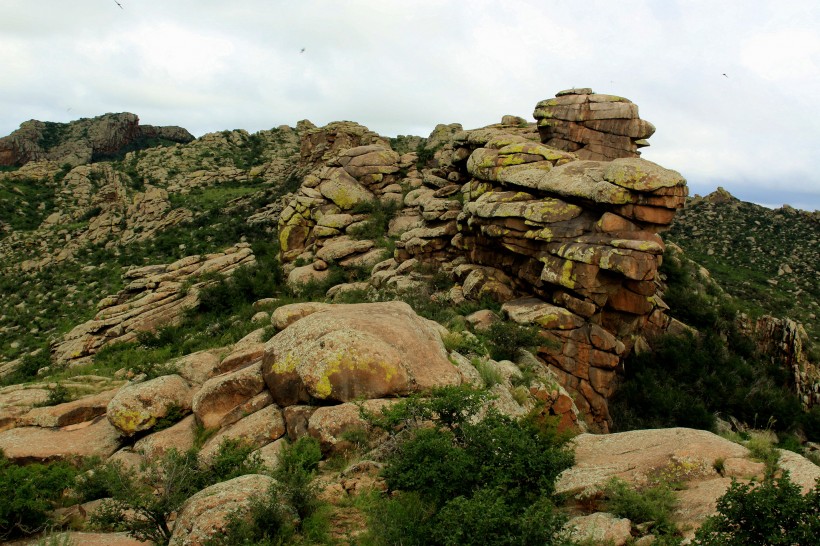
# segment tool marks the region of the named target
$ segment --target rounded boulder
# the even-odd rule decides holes
[[[267,343],[262,368],[264,378],[276,403],[285,406],[317,400],[328,402],[345,402],[357,399],[371,399],[402,395],[442,386],[459,384],[461,380],[458,370],[449,360],[441,338],[439,325],[416,314],[409,305],[401,301],[363,304],[331,305],[313,313],[287,327]]]

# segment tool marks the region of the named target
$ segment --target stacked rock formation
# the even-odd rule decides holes
[[[505,303],[504,309],[511,320],[542,326],[546,337],[559,343],[542,346],[540,354],[566,387],[577,396],[579,406],[601,430],[607,430],[609,418],[606,400],[614,391],[621,359],[632,348],[634,334],[646,329],[663,330],[668,324],[663,301],[657,296],[655,278],[665,245],[657,233],[668,225],[688,194],[684,179],[677,173],[636,157],[635,149],[607,147],[608,160],[583,160],[578,155],[590,156],[594,146],[581,155],[550,147],[550,135],[509,115],[499,124],[471,131],[450,130],[450,137],[436,153],[435,167],[423,170],[419,178],[404,180],[407,192],[401,217],[406,222],[393,258],[374,267],[371,285],[413,288],[405,275],[419,263],[437,264],[459,283],[451,299],[492,297]],[[644,127],[644,137],[652,126],[637,118],[637,108],[628,101],[585,93],[581,95],[559,93],[559,97],[587,97],[565,101],[551,126],[572,128],[576,122],[560,119],[585,119],[589,112],[610,112],[611,118],[630,119],[629,123],[593,124],[602,135],[621,136],[605,131],[626,131],[625,127]],[[307,204],[303,219],[319,213]],[[541,102],[535,116],[551,107]],[[303,239],[316,232],[302,227]],[[591,106],[603,104],[621,105],[606,109]],[[361,153],[356,148],[345,153]]]
[[[639,118],[637,105],[626,99],[618,96],[594,94],[590,88],[565,90],[557,94],[555,98],[539,102],[534,112],[542,142],[553,148],[574,152],[579,159],[602,160],[610,160],[622,157],[639,157],[638,149],[650,145],[645,141],[656,131],[652,124]]]
[[[83,119],[69,123],[56,123],[33,120],[22,123],[20,128],[6,137],[0,139],[0,166],[20,166],[32,161],[45,160],[54,161],[61,165],[67,163],[73,166],[89,163],[95,158],[119,153],[129,146],[139,146],[140,141],[152,139],[162,139],[185,144],[195,138],[184,128],[173,126],[164,127],[150,126],[140,126],[138,117],[130,112],[118,114],[108,114],[90,119]]]
[[[135,341],[139,332],[153,331],[160,327],[174,324],[181,320],[184,312],[198,304],[198,290],[207,285],[208,281],[196,282],[202,275],[209,274],[229,275],[240,266],[252,264],[256,261],[248,243],[239,243],[221,253],[189,256],[170,264],[147,266],[129,270],[123,275],[130,283],[117,294],[103,299],[98,305],[99,311],[93,319],[75,327],[51,348],[53,360],[59,364],[82,363],[104,346],[118,342]]]
[[[286,269],[292,282],[304,282],[326,276],[329,263],[338,263],[345,267],[361,266],[370,267],[384,258],[384,251],[375,247],[375,242],[361,237],[373,207],[398,205],[402,202],[402,188],[398,183],[400,170],[409,166],[410,158],[402,158],[390,148],[389,143],[362,127],[348,122],[344,122],[308,132],[302,139],[302,160],[305,165],[319,165],[306,175],[298,191],[281,213],[279,219],[279,233],[283,262],[289,265]],[[310,263],[299,267],[291,264],[297,260]]]

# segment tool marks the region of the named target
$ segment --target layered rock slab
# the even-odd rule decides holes
[[[263,377],[278,405],[286,406],[313,401],[344,402],[362,398],[368,399],[402,395],[462,382],[457,369],[449,360],[441,338],[439,325],[417,315],[405,302],[368,303],[322,307],[287,327],[268,342],[263,360]]]

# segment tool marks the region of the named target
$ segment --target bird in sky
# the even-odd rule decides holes
[[[303,47],[302,49],[301,47],[300,54],[301,54],[305,52],[306,50],[307,49]]]
[[[727,78],[728,78],[728,77],[726,73],[723,73],[722,75]]]
[[[114,0],[117,5],[122,9],[124,9],[121,3],[116,0]]]

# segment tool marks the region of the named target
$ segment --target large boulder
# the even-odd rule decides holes
[[[172,411],[187,413],[191,410],[193,391],[185,380],[178,375],[167,375],[143,382],[127,385],[121,389],[108,404],[106,415],[111,424],[127,436],[132,436],[138,432],[150,429],[155,425],[157,420],[166,416]]]
[[[248,509],[255,498],[264,496],[275,481],[267,475],[251,474],[238,477],[228,481],[219,483],[202,490],[189,498],[183,506],[175,522],[170,543],[179,546],[201,546],[212,536],[223,533],[227,525],[229,516],[234,512]]]
[[[211,460],[225,440],[238,440],[255,448],[260,448],[284,436],[286,430],[282,412],[275,405],[269,405],[251,414],[228,427],[222,429],[210,439],[203,447],[200,453],[200,459],[207,461]]]
[[[223,418],[238,406],[246,402],[261,392],[266,387],[261,372],[261,363],[257,363],[235,371],[217,376],[206,381],[194,397],[192,407],[198,421],[206,428],[210,428],[220,425]]]
[[[418,316],[405,302],[386,302],[365,304],[335,305],[319,310],[292,324],[271,339],[267,344],[262,370],[264,378],[276,402],[283,406],[316,400],[335,402],[396,396],[462,382],[458,370],[448,359],[438,324]]]
[[[62,427],[92,420],[101,415],[105,414],[107,406],[118,390],[114,389],[81,398],[76,400],[52,406],[39,407],[33,409],[21,417],[18,424],[24,426],[57,427]]]
[[[657,472],[685,459],[702,471],[701,477],[715,477],[714,463],[720,459],[730,465],[737,460],[746,460],[749,456],[749,449],[707,431],[682,428],[641,430],[605,435],[583,434],[576,437],[573,441],[575,449],[575,465],[560,474],[556,482],[556,492],[574,494],[589,488],[601,488],[611,478],[616,477],[640,485],[648,483]]]

